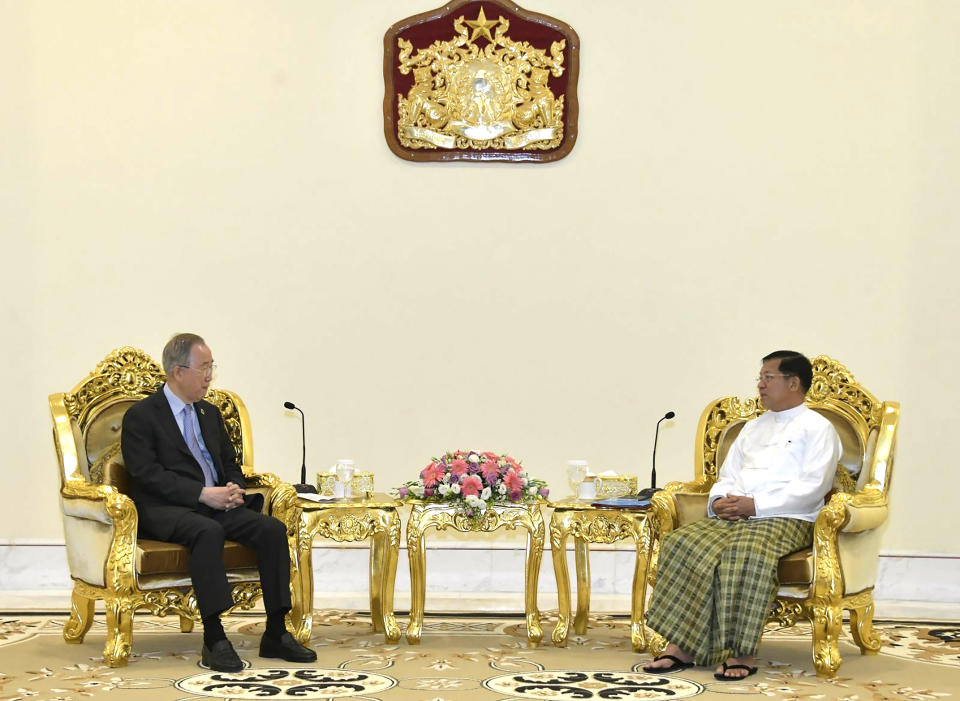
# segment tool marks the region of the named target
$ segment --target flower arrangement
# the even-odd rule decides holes
[[[400,499],[412,498],[435,502],[443,502],[461,505],[467,517],[480,517],[493,504],[517,503],[535,501],[548,496],[549,492],[544,481],[530,478],[520,463],[510,456],[490,452],[457,451],[445,453],[440,459],[435,458],[421,471],[418,479],[406,483],[396,491]]]

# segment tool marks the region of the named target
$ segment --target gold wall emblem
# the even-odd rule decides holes
[[[524,10],[501,0],[458,0],[442,8],[403,20],[392,26],[385,36],[385,135],[392,151],[407,160],[449,160],[552,161],[566,156],[575,144],[577,123],[576,83],[578,70],[579,40],[573,29],[558,20]]]

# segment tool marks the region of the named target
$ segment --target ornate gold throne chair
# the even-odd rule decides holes
[[[881,540],[888,514],[888,497],[899,417],[898,402],[881,402],[858,383],[843,365],[825,355],[812,359],[814,376],[805,404],[831,420],[842,439],[843,451],[832,492],[816,519],[812,548],[783,557],[778,568],[779,589],[768,619],[789,627],[802,618],[811,620],[813,635],[813,660],[818,676],[833,677],[842,662],[837,646],[844,610],[849,610],[852,637],[863,654],[876,654],[882,643],[872,626],[873,597]],[[648,583],[655,586],[660,542],[665,533],[706,516],[707,496],[728,451],[745,422],[764,412],[757,397],[743,400],[728,396],[709,404],[702,413],[697,432],[694,482],[672,482],[652,498],[647,523],[650,548]],[[667,643],[660,635],[654,635],[649,649],[657,656]]]
[[[49,404],[53,422],[53,439],[57,454],[61,506],[69,570],[74,582],[71,613],[63,633],[66,642],[81,644],[93,620],[95,600],[104,600],[108,634],[102,657],[111,668],[126,665],[130,654],[133,613],[140,608],[161,616],[179,614],[181,631],[190,632],[199,615],[187,567],[188,551],[182,546],[137,537],[138,520],[136,507],[127,493],[127,477],[120,448],[121,424],[124,413],[134,402],[162,388],[165,373],[145,352],[125,346],[110,353],[90,374],[69,392],[50,395]],[[211,388],[206,398],[220,408],[251,493],[262,492],[266,508],[292,487],[271,474],[253,472],[252,438],[248,414],[242,400],[232,392]],[[228,540],[223,551],[234,602],[232,610],[252,608],[261,594],[255,552]]]

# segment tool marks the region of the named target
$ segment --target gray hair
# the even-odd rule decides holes
[[[197,345],[206,345],[204,340],[201,336],[191,333],[178,333],[169,340],[162,351],[162,363],[164,371],[168,376],[171,373],[174,367],[179,366],[189,367],[191,349]]]

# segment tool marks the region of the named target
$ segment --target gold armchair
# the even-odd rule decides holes
[[[789,627],[800,618],[810,619],[813,631],[813,661],[819,677],[834,677],[841,663],[837,643],[845,608],[849,611],[852,636],[863,654],[876,654],[882,643],[872,626],[873,600],[881,537],[888,514],[888,498],[899,416],[898,402],[881,402],[860,385],[843,365],[824,355],[812,359],[814,376],[805,404],[831,420],[841,437],[843,452],[832,491],[816,520],[812,547],[780,559],[778,574],[780,585],[768,619]],[[764,412],[757,398],[727,397],[708,404],[701,417],[697,433],[694,482],[672,482],[653,498],[646,525],[650,545],[648,583],[655,586],[660,540],[666,532],[706,516],[707,496],[725,456],[745,422]],[[654,635],[649,648],[657,656],[667,643],[660,635]]]
[[[162,617],[172,612],[180,616],[181,631],[190,632],[199,615],[187,567],[188,551],[182,546],[137,537],[138,516],[133,500],[127,496],[127,478],[120,449],[121,417],[134,402],[160,389],[165,379],[162,369],[142,351],[125,346],[112,352],[70,392],[50,395],[49,404],[53,422],[53,439],[58,459],[58,476],[68,564],[74,584],[70,617],[62,632],[66,643],[81,643],[92,622],[96,599],[104,600],[108,632],[103,657],[110,667],[126,666],[130,654],[133,613],[142,608]],[[230,391],[211,389],[205,398],[220,408],[250,491],[263,493],[266,507],[292,487],[271,474],[253,472],[252,440],[248,414],[240,398]],[[223,550],[234,602],[231,610],[252,608],[261,594],[255,552],[228,540]]]

